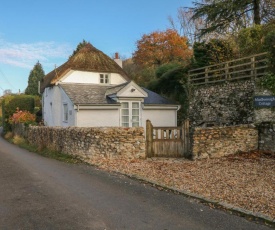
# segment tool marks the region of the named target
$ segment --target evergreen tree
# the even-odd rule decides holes
[[[42,65],[38,61],[35,65],[31,71],[29,75],[28,81],[28,85],[25,91],[25,94],[32,95],[38,95],[38,87],[39,83],[38,82],[42,80],[45,75]]]
[[[76,50],[74,50],[72,55],[68,57],[70,58],[75,55],[78,51],[86,45],[90,43],[88,42],[87,41],[83,39],[83,41],[78,44]]]
[[[195,7],[192,9],[194,13],[192,19],[194,20],[199,18],[203,18],[205,22],[205,26],[200,31],[200,35],[204,35],[208,33],[215,32],[221,33],[228,32],[230,33],[238,28],[245,28],[253,24],[259,25],[263,22],[266,23],[273,19],[275,14],[274,0],[202,0],[200,1],[195,1],[194,3]],[[269,8],[267,12],[267,7]]]

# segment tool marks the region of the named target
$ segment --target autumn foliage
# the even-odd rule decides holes
[[[17,111],[10,117],[9,122],[11,124],[15,124],[22,123],[27,124],[34,123],[36,118],[34,114],[32,114],[28,111],[22,111],[18,109],[20,108],[17,108]]]
[[[159,66],[163,64],[175,61],[183,62],[182,61],[190,60],[191,56],[192,56],[192,52],[189,48],[187,42],[187,38],[179,35],[176,31],[171,29],[167,29],[166,31],[162,32],[157,31],[147,35],[145,33],[141,39],[137,41],[137,49],[133,55],[133,61],[137,64],[144,67],[148,67]]]

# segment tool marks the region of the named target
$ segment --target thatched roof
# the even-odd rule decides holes
[[[89,42],[66,62],[46,75],[41,82],[41,92],[43,92],[45,88],[55,84],[59,80],[69,71],[71,70],[88,71],[92,72],[115,73],[121,74],[128,82],[130,79],[120,66],[116,62],[101,51],[92,46]]]

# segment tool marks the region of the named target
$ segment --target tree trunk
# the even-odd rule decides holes
[[[254,16],[254,24],[260,25],[261,23],[260,8],[260,0],[253,0]]]

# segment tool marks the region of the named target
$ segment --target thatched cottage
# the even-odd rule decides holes
[[[43,117],[45,125],[50,126],[60,126],[64,127],[69,126],[87,127],[112,126],[134,127],[146,125],[146,120],[149,119],[154,126],[177,126],[177,117],[178,105],[149,90],[139,86],[129,78],[120,65],[123,62],[117,57],[113,60],[105,54],[88,43],[87,45],[74,55],[66,62],[46,75],[42,81],[40,89],[42,94],[43,112]]]

